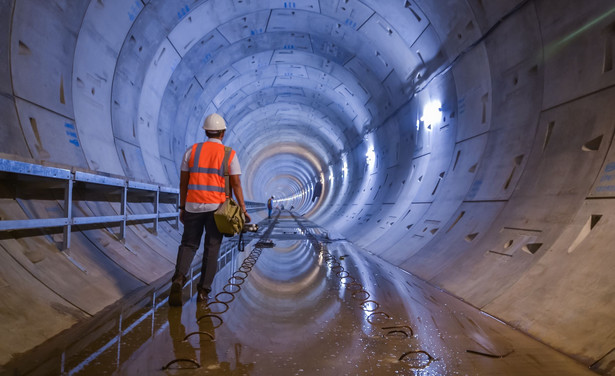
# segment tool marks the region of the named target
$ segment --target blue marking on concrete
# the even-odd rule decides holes
[[[203,63],[208,63],[212,60],[213,56],[211,53],[207,53],[203,59],[202,60]]]
[[[66,130],[66,134],[71,137],[76,138],[77,138],[77,134],[75,132],[67,131]]]
[[[135,21],[136,17],[140,12],[143,8],[143,3],[139,0],[135,0],[135,2],[131,5],[129,9],[128,16],[130,21]]]
[[[69,142],[77,147],[81,146],[80,145],[77,139],[72,139],[70,140],[69,141]]]
[[[190,9],[188,5],[186,5],[177,12],[178,19],[182,19],[184,17],[190,12]]]
[[[615,171],[615,162],[612,162],[608,164],[607,165],[605,169],[605,172],[610,172]]]
[[[468,198],[474,198],[478,192],[483,183],[482,180],[475,180],[468,194]]]
[[[73,124],[69,123],[65,123],[65,127],[71,129],[75,129],[75,126]]]

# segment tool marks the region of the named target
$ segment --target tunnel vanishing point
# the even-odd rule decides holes
[[[578,361],[606,374],[615,374],[615,72],[615,3],[611,0],[394,0],[0,0],[0,107],[1,115],[0,210],[0,365],[28,351],[143,288],[171,275],[181,231],[176,227],[176,197],[181,156],[188,146],[205,138],[201,125],[208,113],[219,112],[230,125],[224,141],[236,150],[242,164],[244,192],[254,212],[273,194],[280,204],[392,265],[402,269]],[[322,185],[322,194],[313,199],[317,183]]]

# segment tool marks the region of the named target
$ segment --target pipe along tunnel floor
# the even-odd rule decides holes
[[[67,349],[60,359],[50,363],[54,369],[39,369],[32,374],[98,375],[109,374],[134,375],[456,375],[572,375],[594,374],[587,367],[515,330],[498,320],[356,247],[342,239],[331,239],[323,229],[302,218],[283,211],[278,217],[260,223],[260,232],[247,237],[245,252],[233,252],[233,256],[217,274],[209,302],[196,303],[195,284],[199,277],[196,273],[184,289],[184,307],[169,307],[167,301],[169,284],[145,298],[139,307],[123,308],[124,314],[102,325],[106,330],[85,346],[87,335],[83,335],[81,351]]]

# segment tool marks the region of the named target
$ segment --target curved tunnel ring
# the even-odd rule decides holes
[[[345,270],[343,266],[339,265],[336,266],[331,268],[331,271],[337,274],[338,273],[340,273],[344,271]]]
[[[232,277],[228,278],[227,283],[231,285],[235,285],[239,286],[241,285],[245,282],[245,278],[244,277],[230,276]],[[246,276],[247,278],[247,275]]]
[[[349,285],[357,282],[355,280],[352,276],[348,275],[350,276],[344,277],[340,277],[341,283],[346,284],[344,285]]]
[[[347,289],[351,291],[360,291],[364,289],[363,285],[355,281],[356,282],[354,282],[347,284]]]
[[[350,275],[350,273],[344,270],[343,270],[336,273],[336,276],[342,279],[347,278],[353,278]]]
[[[388,320],[393,319],[387,313],[383,312],[373,312],[367,316],[367,320],[370,324],[374,325],[378,325],[378,323],[373,322],[374,318],[382,317],[385,319],[383,320]]]
[[[239,292],[241,290],[241,286],[239,284],[229,283],[228,283],[222,289],[224,293],[234,294]],[[236,289],[233,291],[228,291],[231,290],[234,288]]]
[[[220,301],[216,300],[216,301],[209,302],[206,306],[208,308],[209,308],[212,313],[217,314],[221,314],[229,310],[229,305],[225,302]],[[224,310],[220,311],[216,311],[210,308],[210,306],[213,306],[217,304],[220,304],[225,306]]]
[[[197,366],[190,369],[196,369],[201,368],[201,365],[196,361],[191,359],[183,358],[178,358],[180,359],[175,359],[168,363],[164,366],[163,365],[162,370],[167,370],[172,365],[179,362],[188,362],[193,364]],[[184,367],[181,367],[177,369],[184,369]]]
[[[215,295],[216,302],[227,304],[231,302],[235,299],[235,297],[234,293],[223,291]],[[229,300],[224,301],[219,299],[220,296],[226,296],[224,295],[228,295],[232,298]]]
[[[248,273],[238,270],[236,271],[235,271],[229,279],[233,278],[237,278],[243,280],[248,277]],[[244,276],[239,276],[235,274],[240,274],[238,273],[244,274]]]
[[[361,290],[353,292],[352,297],[353,298],[357,300],[364,301],[368,300],[370,297],[371,296],[370,293],[364,290]],[[360,294],[364,295],[364,297],[359,297]]]
[[[380,306],[381,305],[377,302],[373,300],[365,300],[367,301],[363,301],[361,304],[362,309],[367,312],[375,312]],[[373,305],[374,307],[372,308],[368,307],[369,305]]]
[[[213,335],[208,332],[202,331],[197,331],[188,334],[184,337],[184,341],[185,341],[190,337],[194,335],[197,335],[202,334],[206,335],[212,340],[214,340],[215,339]]]
[[[247,260],[247,259],[243,261],[242,265],[249,266],[249,267],[253,267],[255,265],[256,261],[251,260]]]
[[[412,328],[410,326],[406,325],[398,325],[400,326],[396,326],[382,327],[383,330],[389,330],[389,332],[385,335],[388,336],[395,333],[403,333],[408,337],[412,337],[414,336],[414,332]],[[407,333],[409,332],[410,334]]]
[[[422,362],[427,362],[423,365],[417,365],[415,366],[411,364],[409,368],[423,369],[429,366],[432,362],[436,360],[436,359],[431,356],[428,352],[421,350],[412,350],[414,351],[409,351],[402,354],[398,360],[401,362],[404,359],[409,355],[412,354],[416,354],[418,355],[423,354],[427,356],[427,360],[419,359],[409,359],[409,361]]]
[[[197,323],[202,319],[206,318],[210,318],[215,319],[219,321],[217,325],[213,325],[213,328],[216,329],[220,327],[223,323],[223,319],[219,316],[215,314],[206,314],[197,318]]]

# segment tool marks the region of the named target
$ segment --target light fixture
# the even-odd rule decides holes
[[[430,102],[429,102],[424,106],[423,111],[423,115],[420,120],[423,121],[424,125],[427,126],[433,125],[437,123],[441,120],[441,111],[442,113],[441,107],[442,105],[440,101],[435,100]]]

